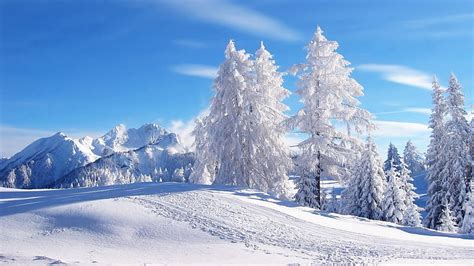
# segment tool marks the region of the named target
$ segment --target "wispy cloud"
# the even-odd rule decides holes
[[[392,111],[380,112],[372,113],[375,115],[396,114],[401,113],[415,113],[427,115],[431,114],[431,109],[427,108],[423,108],[411,107],[409,108],[405,108],[398,110]]]
[[[294,41],[301,38],[298,32],[281,22],[262,13],[239,4],[226,0],[161,0],[158,2],[169,6],[177,12],[183,13],[192,18],[206,22],[224,26],[243,31],[259,36],[264,36],[285,41]]]
[[[194,64],[183,64],[181,65],[177,65],[172,67],[171,70],[177,73],[184,75],[200,77],[214,79],[217,75],[218,68],[217,68],[213,66]]]
[[[433,75],[408,67],[400,65],[382,64],[362,64],[357,67],[358,70],[377,73],[381,74],[382,78],[388,81],[427,90],[432,90],[432,85]]]
[[[467,13],[463,14],[458,14],[443,16],[439,16],[431,18],[427,18],[410,20],[404,22],[403,25],[409,28],[424,28],[433,27],[437,26],[450,24],[461,23],[468,21],[474,20],[474,13]]]
[[[188,148],[192,148],[195,138],[193,134],[193,131],[196,125],[196,119],[200,119],[204,117],[209,113],[209,109],[207,108],[203,110],[199,113],[199,114],[191,119],[187,120],[172,120],[169,125],[168,127],[171,132],[178,134],[183,145]]]
[[[377,129],[373,133],[374,136],[391,137],[416,137],[421,135],[428,136],[430,132],[429,127],[425,124],[419,123],[405,122],[393,121],[375,120],[374,123]]]
[[[413,107],[411,108],[407,108],[403,109],[403,111],[408,112],[421,114],[430,115],[432,111],[431,110],[430,108],[417,108]]]

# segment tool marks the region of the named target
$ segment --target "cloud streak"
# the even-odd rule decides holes
[[[171,70],[175,72],[183,75],[199,77],[211,79],[214,79],[217,75],[218,68],[217,68],[213,66],[194,64],[184,64],[180,65],[172,66]]]
[[[259,36],[263,36],[285,41],[295,41],[301,38],[299,33],[277,20],[259,12],[235,3],[225,0],[160,0],[159,2],[173,9],[177,12],[181,13],[198,20],[231,28],[247,32]]]
[[[405,122],[393,121],[375,120],[374,123],[377,129],[371,134],[375,136],[386,137],[408,137],[429,136],[430,132],[429,127],[425,124],[419,123]]]
[[[382,112],[372,113],[375,115],[396,114],[401,113],[416,113],[420,114],[429,115],[431,114],[431,109],[427,108],[423,108],[411,107],[409,108],[404,108],[400,110],[392,111]]]
[[[467,13],[463,14],[459,14],[444,16],[438,16],[433,18],[417,19],[406,21],[402,24],[408,28],[414,28],[412,29],[422,28],[435,27],[435,26],[451,24],[460,23],[473,20],[474,18],[474,13]]]
[[[432,84],[433,76],[424,72],[400,65],[382,64],[363,64],[358,66],[358,70],[369,72],[378,73],[382,76],[383,79],[394,83],[410,86],[426,90],[432,90]]]

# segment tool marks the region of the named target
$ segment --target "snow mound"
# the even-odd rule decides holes
[[[394,263],[402,261],[419,262],[470,263],[474,258],[474,239],[466,235],[443,233],[421,228],[412,228],[379,221],[374,221],[348,216],[316,212],[312,209],[296,206],[291,202],[277,200],[261,192],[230,187],[209,186],[178,183],[136,183],[126,185],[60,190],[40,190],[30,191],[0,188],[0,243],[9,243],[1,247],[0,258],[1,263],[35,264],[60,263],[144,264],[149,263],[266,263],[338,263],[342,262],[365,263]]]

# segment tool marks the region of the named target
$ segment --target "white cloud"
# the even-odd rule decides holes
[[[422,28],[435,27],[441,25],[451,24],[456,23],[461,23],[472,20],[474,19],[474,13],[468,13],[464,14],[459,14],[444,16],[439,16],[432,18],[419,19],[404,21],[403,25],[409,28]]]
[[[399,110],[394,111],[378,112],[372,114],[375,115],[381,115],[390,114],[409,113],[415,113],[429,115],[431,114],[431,109],[427,108],[423,108],[412,107],[408,108],[404,108]]]
[[[217,75],[218,68],[212,66],[193,64],[183,64],[181,65],[177,65],[172,67],[172,70],[177,73],[185,75],[192,76],[207,78],[214,79]]]
[[[178,134],[182,144],[186,147],[191,149],[195,138],[193,134],[192,133],[195,127],[196,123],[195,124],[196,119],[199,119],[204,117],[209,113],[209,109],[207,108],[203,110],[196,116],[191,119],[186,121],[182,120],[173,120],[171,121],[169,126],[168,127],[171,132]]]
[[[431,114],[431,109],[429,108],[418,108],[412,107],[414,108],[406,108],[401,111],[407,112],[416,113],[422,114],[429,115]]]
[[[364,71],[373,72],[381,74],[383,79],[396,83],[415,87],[427,90],[432,90],[432,85],[433,75],[428,74],[424,72],[400,65],[380,64],[363,64],[359,65],[357,69]]]
[[[390,137],[408,137],[429,136],[430,130],[426,124],[419,123],[405,122],[393,121],[375,120],[374,123],[377,129],[371,134],[375,136]]]
[[[244,31],[259,36],[264,36],[286,41],[294,41],[300,39],[299,35],[296,31],[276,20],[259,12],[230,1],[224,0],[161,0],[160,2],[172,8],[178,12],[183,13],[195,19]]]

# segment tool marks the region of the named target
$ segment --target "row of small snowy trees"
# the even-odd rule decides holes
[[[416,226],[421,226],[419,208],[415,203],[416,195],[410,168],[423,171],[423,165],[421,159],[410,141],[407,144],[404,154],[404,159],[401,159],[396,148],[392,143],[389,147],[387,159],[383,164],[378,156],[375,145],[369,137],[369,139],[361,157],[356,165],[352,168],[352,177],[347,187],[343,193],[343,201],[342,212],[371,219],[383,220],[405,225]],[[410,167],[405,162],[405,161],[410,162]]]
[[[461,227],[462,232],[472,233],[474,225],[472,190],[473,165],[474,153],[474,122],[468,123],[464,106],[464,98],[461,87],[456,77],[452,74],[449,81],[449,85],[446,91],[442,89],[435,77],[433,84],[433,107],[429,125],[432,130],[431,138],[427,153],[428,179],[429,184],[428,193],[428,200],[426,208],[427,216],[424,222],[426,227],[438,230],[449,231],[454,231]]]

